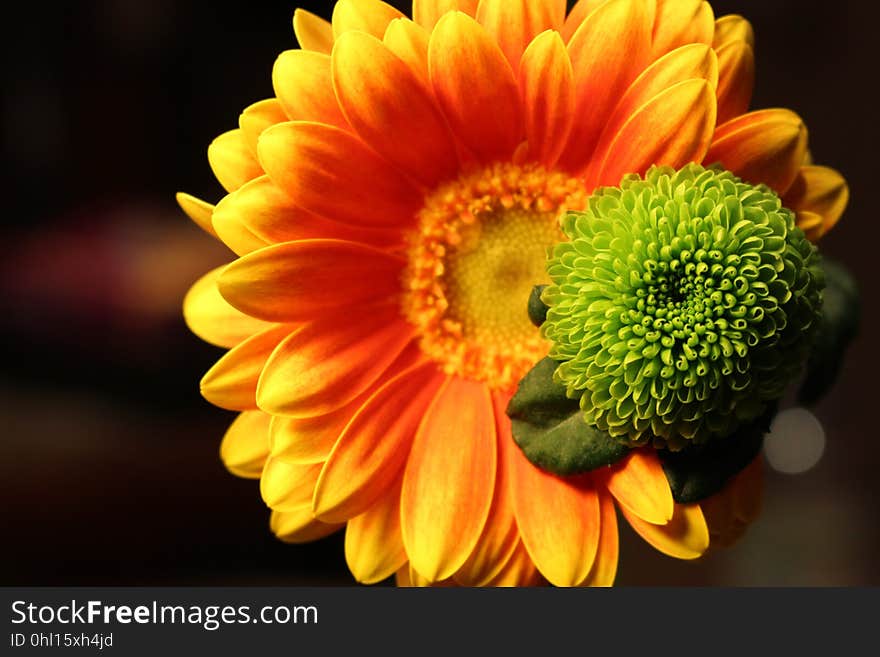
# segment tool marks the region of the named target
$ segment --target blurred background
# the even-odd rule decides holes
[[[287,546],[272,537],[257,484],[226,473],[217,454],[221,435],[235,414],[211,407],[198,393],[199,378],[223,352],[190,335],[181,318],[181,300],[192,281],[230,258],[228,253],[187,219],[173,201],[178,189],[216,203],[223,194],[208,168],[206,149],[213,137],[235,126],[241,109],[272,94],[270,72],[277,53],[295,46],[290,16],[297,5],[329,18],[332,2],[263,1],[258,4],[212,0],[92,0],[73,3],[21,3],[4,37],[2,120],[5,201],[0,240],[6,247],[0,266],[0,460],[0,585],[354,584],[344,563],[341,534],[308,546]],[[878,319],[874,282],[878,233],[873,200],[878,133],[874,94],[877,11],[875,4],[811,0],[713,1],[716,16],[739,12],[751,20],[757,32],[757,81],[753,108],[787,106],[802,114],[811,131],[811,148],[817,162],[837,167],[849,180],[853,199],[841,223],[821,244],[824,252],[846,262],[860,282],[864,306],[861,332],[847,355],[843,376],[813,413],[810,456],[775,454],[768,465],[764,513],[736,547],[688,564],[663,557],[623,528],[619,585],[880,585],[878,511],[880,454],[874,417],[878,356],[871,329]],[[392,3],[408,12],[409,2]]]

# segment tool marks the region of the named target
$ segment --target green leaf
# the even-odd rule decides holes
[[[548,285],[535,285],[531,291],[528,302],[528,314],[531,321],[536,327],[540,327],[545,322],[549,308],[541,299],[541,294]]]
[[[627,454],[630,448],[613,438],[608,434],[586,424],[578,400],[568,398],[564,386],[553,381],[553,374],[559,363],[549,358],[541,360],[520,382],[518,389],[507,408],[507,413],[511,420],[514,439],[527,458],[538,467],[561,476],[583,473],[614,463]]]
[[[837,378],[849,344],[857,335],[861,312],[858,286],[853,278],[841,264],[824,257],[822,262],[826,283],[820,327],[807,366],[806,375],[798,394],[799,402],[806,405],[815,404],[828,392]]]
[[[725,438],[718,438],[702,445],[692,445],[680,451],[658,450],[662,465],[671,488],[674,500],[679,503],[689,503],[698,502],[718,492],[730,478],[741,471],[755,458],[762,446],[765,433],[769,430],[770,422],[776,411],[775,405],[755,421],[739,428],[731,435]]]

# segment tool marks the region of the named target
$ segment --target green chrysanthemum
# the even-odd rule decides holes
[[[554,376],[580,404],[588,423],[634,445],[649,442],[674,449],[732,433],[740,424],[758,417],[770,402],[777,400],[802,367],[820,317],[824,281],[816,249],[795,225],[793,215],[769,187],[748,185],[728,171],[691,164],[677,171],[664,167],[651,168],[643,179],[636,175],[627,176],[618,188],[602,188],[593,195],[585,212],[567,214],[561,224],[570,241],[556,246],[547,268],[552,281],[541,297],[550,308],[542,332],[553,343],[550,356],[561,363]]]

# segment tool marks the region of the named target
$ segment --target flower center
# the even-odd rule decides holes
[[[495,388],[510,389],[549,348],[528,318],[526,301],[533,286],[545,280],[547,249],[564,238],[557,220],[562,211],[585,208],[586,196],[579,180],[538,167],[499,164],[440,187],[427,198],[419,217],[419,229],[410,238],[409,263],[404,276],[404,314],[419,329],[422,351],[442,365],[445,372],[483,381]]]

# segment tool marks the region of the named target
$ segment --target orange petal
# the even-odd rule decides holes
[[[217,205],[212,216],[212,223],[215,231],[220,240],[225,244],[237,255],[241,256],[268,246],[268,242],[255,234],[242,221],[241,215],[234,208],[235,203],[231,200],[238,191],[252,183],[246,183],[243,187],[223,198]]]
[[[707,165],[718,162],[744,180],[752,184],[765,183],[781,195],[785,194],[795,179],[806,154],[807,144],[807,130],[799,116],[787,109],[768,109],[742,115],[718,127],[711,146],[705,158]]]
[[[810,238],[814,240],[824,235],[837,223],[849,202],[849,189],[846,181],[840,173],[827,167],[809,165],[801,167],[796,178],[783,199],[784,205],[798,213],[798,225],[804,228]],[[818,226],[805,226],[805,219],[810,215],[821,215],[821,220]]]
[[[602,165],[612,144],[626,124],[631,118],[661,93],[682,82],[689,80],[705,80],[713,88],[717,86],[718,74],[717,58],[713,50],[704,44],[690,44],[677,49],[660,58],[639,75],[627,90],[608,119],[597,144],[594,156],[587,170],[585,181],[588,189],[594,189]]]
[[[292,463],[312,463],[325,462],[341,434],[353,417],[388,378],[398,371],[397,361],[384,376],[351,402],[329,414],[305,418],[293,418],[278,416],[273,418],[270,430],[270,451],[273,457]]]
[[[248,147],[244,133],[240,128],[221,134],[208,146],[208,160],[215,177],[226,190],[230,192],[235,190],[248,181],[260,176],[263,172],[258,162]]]
[[[707,81],[696,79],[679,83],[660,93],[631,116],[609,145],[595,181],[595,185],[617,185],[625,174],[634,172],[643,173],[652,165],[666,165],[677,169],[689,162],[698,162],[702,160],[709,146],[715,126],[716,109],[713,89]]]
[[[461,11],[472,17],[476,15],[477,8],[479,0],[413,0],[413,17],[414,21],[426,29],[431,30],[443,15],[451,11]]]
[[[463,565],[472,552],[483,530],[492,500],[495,483],[497,457],[495,422],[491,396],[485,384],[457,378],[450,378],[428,408],[416,434],[406,465],[401,502],[401,514],[403,538],[412,567],[432,582],[449,578]]]
[[[386,247],[400,245],[403,238],[399,231],[359,228],[320,217],[297,207],[290,198],[265,175],[251,181],[223,199],[224,209],[230,216],[234,215],[244,228],[267,244],[321,238],[339,239]]]
[[[564,21],[566,9],[566,0],[481,0],[478,6],[476,19],[498,43],[514,70],[518,68],[524,51],[536,36],[547,30],[560,30]]]
[[[186,193],[178,192],[175,197],[180,208],[186,213],[189,218],[201,228],[212,236],[217,237],[212,224],[211,219],[214,210],[214,206],[208,203]]]
[[[735,41],[725,45],[717,50],[719,69],[719,81],[717,93],[718,101],[718,124],[724,123],[747,112],[751,99],[754,85],[755,71],[755,62],[752,47],[743,41]]]
[[[454,177],[459,167],[452,136],[443,117],[426,90],[407,64],[393,54],[378,39],[363,33],[351,32],[339,37],[334,48],[332,60],[333,83],[345,117],[358,135],[384,158],[428,187],[432,187],[440,181]]]
[[[599,496],[601,517],[599,543],[595,560],[589,574],[581,584],[583,586],[608,587],[612,586],[616,577],[619,552],[619,541],[616,512],[612,497],[606,493],[599,492]]]
[[[620,509],[625,518],[636,532],[657,550],[671,557],[688,560],[698,558],[709,548],[709,537],[708,528],[699,504],[676,504],[672,519],[666,525],[658,525],[646,522],[621,505]]]
[[[366,512],[348,521],[345,537],[345,555],[348,566],[357,581],[366,584],[377,583],[391,576],[406,564],[407,558],[402,539],[400,523],[400,486],[399,481],[383,498],[372,504]]]
[[[233,410],[251,410],[257,408],[256,399],[257,383],[268,358],[281,341],[291,333],[292,327],[288,325],[271,327],[249,338],[229,351],[205,374],[200,383],[201,395],[210,402],[222,408]]]
[[[573,35],[588,16],[591,13],[607,0],[578,0],[574,5],[566,18],[561,31],[561,35],[565,43],[568,43]]]
[[[600,532],[600,507],[597,492],[589,476],[561,478],[539,469],[529,462],[517,447],[507,450],[512,476],[512,489],[516,518],[525,547],[541,574],[556,586],[577,586],[589,575],[597,552]]]
[[[755,44],[754,35],[754,31],[748,20],[738,15],[726,15],[716,20],[713,41],[713,47],[717,50],[732,42],[738,41],[746,43],[754,49]]]
[[[191,331],[205,341],[215,345],[228,348],[233,347],[257,333],[270,327],[270,323],[246,315],[229,304],[219,293],[217,281],[225,266],[213,270],[206,274],[195,283],[184,298],[183,307],[184,320]]]
[[[453,130],[467,148],[486,162],[510,157],[521,140],[521,114],[518,85],[514,73],[497,43],[475,20],[460,12],[453,12],[442,16],[430,37],[428,57],[431,82],[440,106]]]
[[[347,129],[347,124],[337,101],[332,84],[330,56],[318,52],[302,50],[287,50],[278,56],[272,69],[272,84],[281,105],[289,120],[298,121],[314,121]]]
[[[260,411],[245,411],[237,416],[224,435],[220,447],[220,456],[223,463],[230,472],[241,477],[253,479],[260,479],[269,451],[269,432],[270,416]]]
[[[278,511],[293,511],[309,505],[322,464],[291,464],[270,456],[266,461],[260,482],[260,491],[264,502],[271,508]]]
[[[226,300],[243,312],[269,321],[305,321],[340,308],[360,305],[374,301],[391,300],[399,289],[399,276],[405,263],[398,257],[368,246],[354,242],[316,239],[282,243],[265,248],[236,260],[225,269],[219,280],[219,290]]]
[[[359,396],[384,373],[412,340],[411,328],[398,318],[396,306],[386,306],[365,310],[359,313],[356,320],[349,313],[319,319],[302,327],[281,343],[267,362],[257,388],[257,401],[261,409],[272,414],[294,417],[309,417],[331,413]]]
[[[653,35],[653,56],[658,57],[685,44],[694,43],[712,44],[715,28],[715,19],[710,4],[702,0],[657,0],[657,5]]]
[[[282,541],[295,544],[311,542],[325,537],[341,529],[343,525],[335,524],[327,524],[314,519],[310,507],[307,505],[288,512],[273,511],[270,520],[270,527],[273,533]]]
[[[419,82],[428,92],[432,93],[428,71],[428,53],[429,33],[422,27],[416,23],[404,18],[394,20],[389,24],[383,39],[384,45],[408,66]]]
[[[305,418],[292,418],[277,416],[272,419],[270,433],[271,454],[275,458],[293,464],[306,464],[323,463],[329,455],[335,443],[353,414],[357,409],[353,402],[327,415]]]
[[[574,94],[572,65],[562,40],[556,31],[547,31],[536,38],[524,52],[519,70],[526,135],[531,153],[536,160],[548,166],[554,165],[565,146],[574,120]]]
[[[333,44],[333,33],[331,24],[321,17],[302,9],[295,9],[293,17],[293,27],[296,38],[301,48],[305,50],[309,50],[329,54]]]
[[[317,515],[326,520],[343,520],[364,512],[401,473],[417,429],[425,411],[433,400],[444,378],[432,363],[423,363],[390,379],[369,399],[352,419],[328,458],[315,491],[314,508]]]
[[[350,31],[358,31],[365,32],[381,39],[389,23],[396,18],[403,17],[402,13],[392,6],[380,0],[339,0],[335,5],[332,16],[332,27],[334,36],[338,39],[343,33]]]
[[[495,488],[492,504],[483,532],[473,552],[454,578],[459,583],[466,586],[483,586],[487,582],[495,578],[508,561],[517,545],[521,542],[513,511],[513,502],[510,490],[511,485],[509,467],[506,461],[505,450],[514,446],[510,425],[510,421],[506,414],[506,408],[511,394],[493,393],[497,448],[498,455]]]
[[[510,557],[496,576],[487,582],[484,586],[499,587],[514,587],[535,586],[545,583],[538,570],[521,541],[519,541]]]
[[[652,13],[648,3],[630,0],[610,0],[591,13],[574,34],[568,44],[568,50],[573,65],[576,102],[575,111],[576,120],[566,149],[559,163],[569,171],[581,171],[589,161],[608,115],[629,85],[645,67],[650,60],[651,52]]]
[[[356,136],[326,125],[304,122],[292,122],[274,126],[262,134],[259,145],[260,159],[273,182],[288,194],[295,205],[315,214],[360,227],[386,228],[412,224],[423,198],[393,167],[365,146]]]
[[[655,450],[651,449],[639,449],[631,451],[628,456],[601,474],[608,489],[622,507],[647,522],[660,525],[666,524],[673,517],[674,505],[671,490]]]
[[[273,98],[260,101],[251,105],[243,111],[239,118],[239,126],[243,133],[246,143],[252,154],[256,156],[258,139],[264,130],[273,125],[289,120],[278,98]]]

